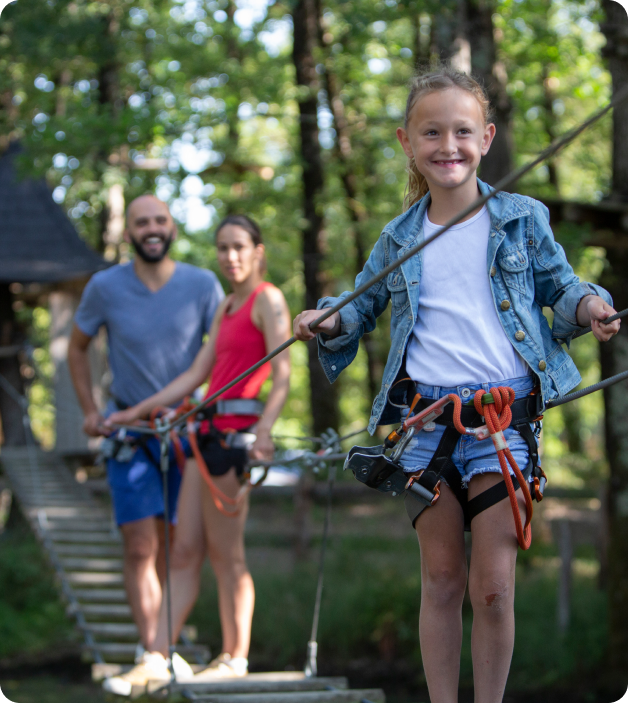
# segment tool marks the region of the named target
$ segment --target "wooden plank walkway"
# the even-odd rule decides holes
[[[68,616],[73,618],[84,639],[84,655],[98,663],[133,661],[138,635],[126,598],[124,587],[121,537],[108,508],[94,497],[86,486],[77,482],[61,459],[53,453],[44,452],[35,447],[3,447],[0,456],[3,471],[23,513],[40,541],[56,573],[60,594],[66,603]],[[207,662],[209,654],[207,648],[188,644],[177,646],[181,655],[193,661]]]
[[[138,636],[123,587],[121,538],[108,509],[93,497],[87,487],[78,483],[60,459],[53,454],[32,448],[3,448],[0,457],[2,468],[23,512],[41,543],[56,573],[61,596],[67,602],[67,615],[73,618],[85,641],[84,654],[96,662],[91,670],[95,681],[131,668],[121,663],[133,661]],[[378,689],[350,690],[344,677],[307,677],[301,672],[253,673],[240,679],[217,679],[203,681],[201,677],[166,685],[153,683],[133,691],[133,697],[149,701],[216,703],[385,703],[385,693]],[[176,650],[189,661],[208,656],[207,648],[179,644]],[[192,665],[197,672],[204,667]]]

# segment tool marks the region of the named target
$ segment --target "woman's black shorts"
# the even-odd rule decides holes
[[[208,468],[210,474],[214,476],[220,476],[225,474],[234,466],[238,478],[243,475],[248,459],[248,454],[246,449],[242,448],[233,448],[225,446],[220,437],[213,434],[201,434],[198,438],[199,449]]]

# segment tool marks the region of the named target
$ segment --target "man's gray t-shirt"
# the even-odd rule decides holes
[[[178,262],[170,280],[156,292],[152,292],[138,279],[132,263],[117,265],[95,274],[85,288],[74,322],[85,335],[94,336],[102,325],[107,329],[110,365],[113,377],[110,395],[128,405],[134,405],[157,392],[190,367],[202,344],[202,338],[208,331],[217,308],[224,295],[221,285],[213,272]]]

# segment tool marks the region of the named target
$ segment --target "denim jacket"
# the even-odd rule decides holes
[[[546,206],[531,198],[502,192],[486,203],[491,223],[486,265],[497,313],[506,335],[538,379],[544,401],[569,392],[581,379],[574,363],[561,344],[568,344],[579,327],[576,318],[576,309],[581,299],[588,294],[599,295],[612,306],[611,296],[600,286],[580,281],[569,264],[562,248],[554,239]],[[372,435],[377,424],[389,424],[399,420],[398,410],[387,404],[387,395],[400,370],[417,315],[423,256],[421,251],[340,311],[340,335],[332,339],[318,334],[319,359],[330,382],[334,382],[340,373],[356,357],[360,337],[374,329],[378,317],[392,300],[391,327],[391,346],[380,391],[374,401],[369,426]],[[429,193],[404,213],[386,225],[355,283],[356,287],[423,240],[423,219],[430,200]],[[318,309],[331,307],[349,293],[345,292],[338,298],[325,297],[318,302]],[[552,308],[554,315],[551,330],[542,310],[546,306]],[[479,190],[483,195],[493,189],[478,179]]]

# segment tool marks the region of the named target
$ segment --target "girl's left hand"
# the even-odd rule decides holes
[[[249,452],[251,459],[256,460],[260,460],[271,461],[274,455],[274,445],[270,436],[270,432],[265,430],[257,430],[257,437]]]
[[[137,406],[134,406],[125,410],[114,412],[105,420],[104,425],[110,429],[112,429],[112,424],[125,425],[132,425],[137,420],[142,416],[136,410]]]
[[[616,320],[608,324],[604,324],[603,320],[615,314],[616,310],[605,302],[600,296],[590,295],[582,299],[578,305],[577,316],[579,324],[583,326],[591,325],[593,335],[601,342],[605,342],[611,339],[620,329],[621,320]],[[585,324],[581,324],[584,320]]]

